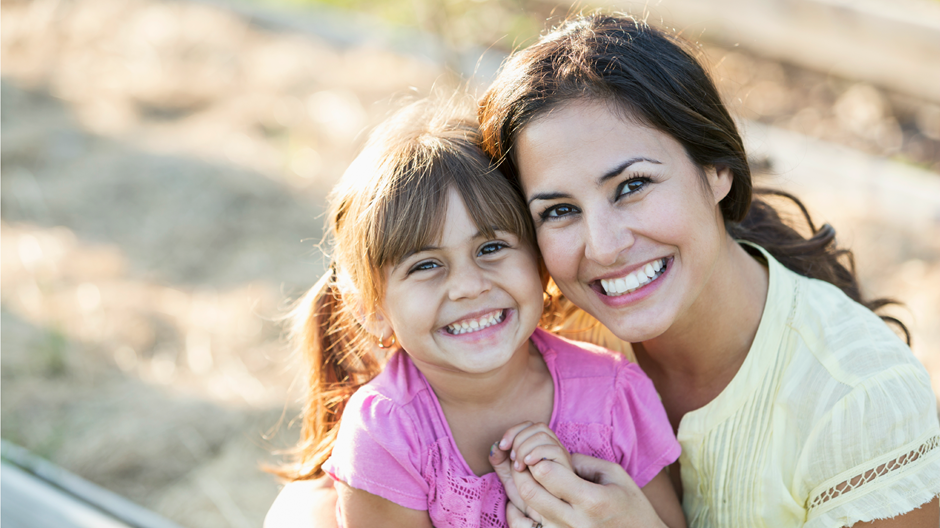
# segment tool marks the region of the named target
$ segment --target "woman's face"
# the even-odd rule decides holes
[[[701,294],[718,270],[725,231],[718,203],[730,191],[731,175],[727,169],[701,168],[690,160],[684,148],[668,134],[640,125],[602,101],[580,100],[555,109],[524,127],[516,144],[515,158],[545,265],[566,297],[595,317],[625,342],[641,342],[661,335],[670,329],[681,331],[691,323],[692,307],[707,308]]]

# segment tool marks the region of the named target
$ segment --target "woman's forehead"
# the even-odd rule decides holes
[[[527,125],[519,134],[516,144],[515,161],[520,173],[522,183],[527,192],[544,178],[572,180],[584,185],[584,178],[601,179],[612,170],[632,160],[660,163],[665,159],[685,154],[684,148],[669,135],[628,118],[608,104],[594,101],[579,101],[560,108]]]

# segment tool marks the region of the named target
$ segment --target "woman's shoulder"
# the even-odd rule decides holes
[[[819,280],[800,277],[801,291],[800,304],[789,324],[797,350],[804,352],[803,357],[797,354],[794,359],[815,363],[837,381],[850,386],[856,386],[872,378],[888,377],[899,372],[904,375],[927,376],[926,372],[911,350],[883,319],[864,306],[851,299],[835,286]]]

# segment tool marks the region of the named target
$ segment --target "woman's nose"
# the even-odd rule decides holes
[[[587,231],[584,235],[585,245],[585,257],[601,265],[608,266],[614,265],[622,252],[630,248],[635,243],[635,238],[631,229],[612,221],[611,215],[595,215],[589,216],[586,223]]]
[[[454,266],[448,279],[449,283],[449,288],[448,292],[450,300],[472,299],[477,297],[491,288],[492,284],[490,280],[483,269],[474,262],[459,266]]]

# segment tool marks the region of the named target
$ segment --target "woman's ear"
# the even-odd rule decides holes
[[[727,196],[730,191],[733,181],[733,175],[731,169],[725,165],[717,165],[705,168],[706,179],[708,183],[716,205]]]

